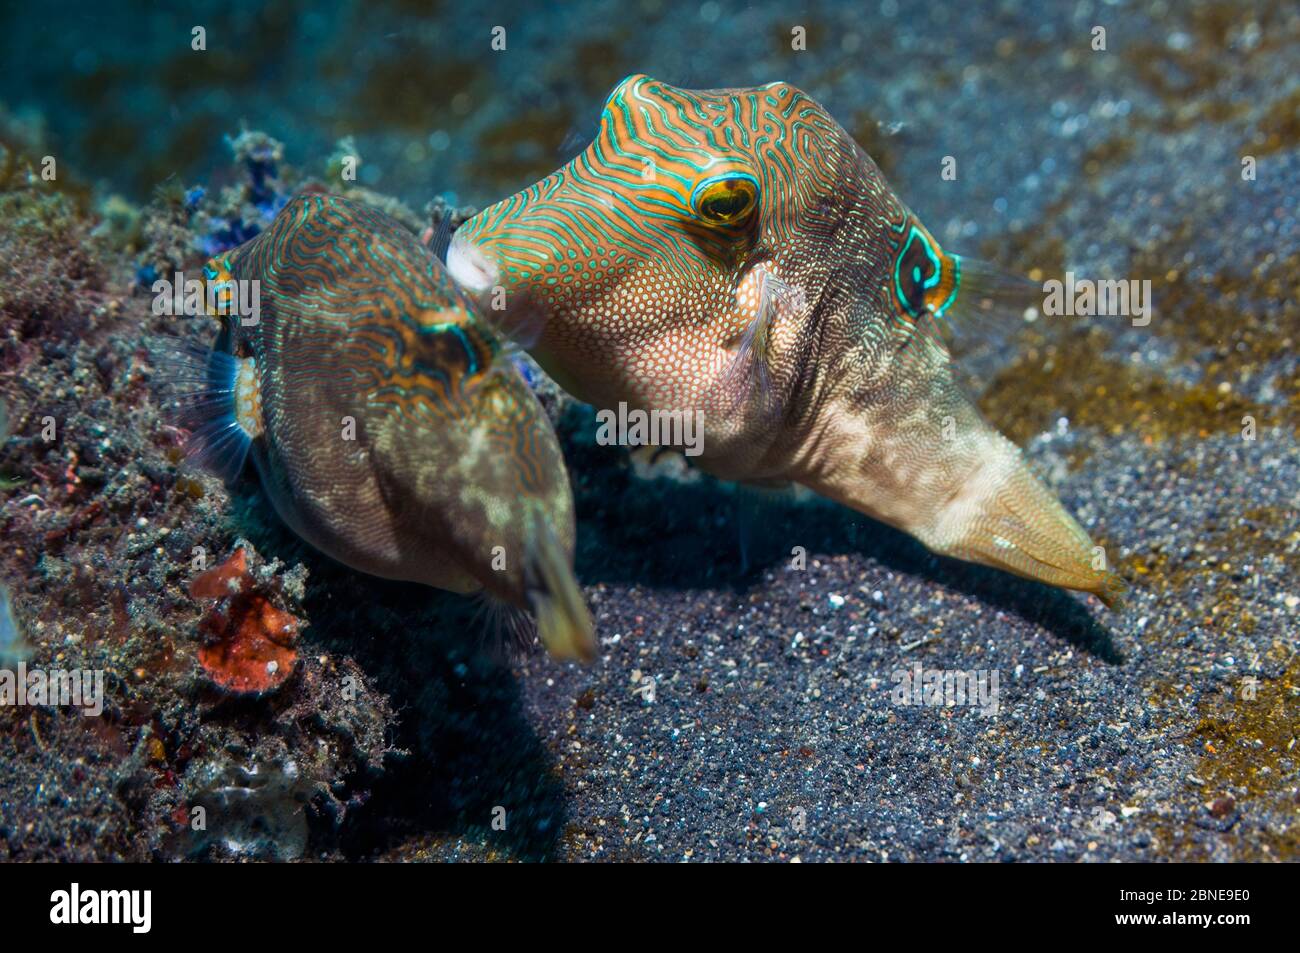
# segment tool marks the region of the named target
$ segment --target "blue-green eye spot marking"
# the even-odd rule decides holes
[[[918,317],[927,310],[932,310],[936,316],[942,316],[956,298],[960,282],[960,265],[954,256],[950,291],[941,303],[935,305],[928,303],[929,293],[944,284],[944,260],[937,252],[926,234],[912,224],[902,249],[896,259],[894,273],[894,292],[900,305],[906,313],[913,317]]]

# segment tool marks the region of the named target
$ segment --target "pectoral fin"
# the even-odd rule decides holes
[[[731,344],[733,353],[711,396],[719,397],[724,413],[752,413],[767,419],[775,419],[783,413],[782,400],[774,385],[771,367],[773,336],[779,324],[793,322],[807,306],[803,292],[780,278],[765,264],[759,264],[748,272],[737,290],[737,310],[746,320],[737,337]]]

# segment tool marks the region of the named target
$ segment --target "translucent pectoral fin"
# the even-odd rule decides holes
[[[914,227],[895,264],[889,288],[901,341],[898,356],[903,363],[926,358],[931,351],[946,356],[979,341],[1007,340],[1023,326],[1027,316],[1042,305],[1039,285],[980,260],[943,252],[930,236],[918,227]]]
[[[1042,294],[1039,285],[1029,279],[1007,273],[996,266],[980,260],[954,255],[953,259],[961,275],[961,289],[943,316],[958,339],[966,334],[976,338],[999,337],[1019,329],[1024,324],[1026,312],[1040,307]]]
[[[759,264],[746,275],[737,291],[737,311],[746,321],[734,345],[732,356],[711,395],[719,400],[726,413],[751,413],[770,420],[781,416],[784,406],[772,376],[773,338],[779,326],[789,326],[806,308],[806,299],[802,290],[783,281],[764,264]]]

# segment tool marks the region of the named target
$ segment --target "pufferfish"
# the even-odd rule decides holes
[[[721,478],[764,485],[797,483],[912,534],[931,550],[1097,596],[1112,606],[1123,586],[1084,530],[1029,468],[1019,449],[987,423],[956,380],[944,327],[978,319],[992,306],[1005,306],[1007,285],[988,267],[947,252],[891,189],[872,160],[822,106],[780,81],[759,88],[690,91],[637,74],[622,81],[607,99],[595,140],[565,167],[462,224],[452,240],[447,267],[461,284],[478,289],[496,286],[527,293],[547,315],[533,355],[559,384],[598,409],[622,402],[648,412],[702,412],[706,435],[698,465]]]
[[[575,528],[572,496],[557,439],[543,410],[515,367],[498,329],[481,318],[481,304],[455,285],[440,262],[402,225],[383,213],[336,196],[309,194],[291,200],[262,234],[206,265],[207,298],[224,323],[214,350],[192,349],[173,373],[173,397],[197,458],[221,472],[234,473],[251,457],[269,500],[285,523],[312,546],[352,568],[384,578],[412,581],[463,594],[482,591],[518,625],[521,610],[532,610],[541,640],[555,657],[592,657],[594,630],[572,570]],[[232,294],[246,282],[256,282],[257,293]],[[238,301],[257,301],[258,309],[235,312]]]

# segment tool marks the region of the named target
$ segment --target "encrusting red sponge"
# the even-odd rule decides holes
[[[249,571],[246,552],[240,547],[222,564],[195,577],[188,588],[194,598],[219,599],[200,623],[206,639],[198,654],[201,668],[216,685],[235,694],[262,694],[279,688],[295,670],[298,659],[296,644],[302,620],[276,606],[261,592]]]

